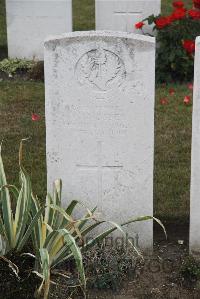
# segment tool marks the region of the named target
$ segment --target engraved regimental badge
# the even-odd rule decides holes
[[[100,48],[97,48],[85,53],[78,61],[76,65],[75,72],[77,79],[81,85],[88,85],[93,88],[97,90],[103,91],[107,91],[113,88],[118,87],[122,84],[126,76],[126,72],[124,63],[120,57],[111,51]]]

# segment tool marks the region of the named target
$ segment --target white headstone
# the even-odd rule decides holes
[[[10,58],[21,58],[43,60],[44,44],[44,39],[51,35],[60,34],[66,32],[72,31],[72,0],[6,0],[7,22],[8,54]]]
[[[193,114],[192,137],[192,152],[191,173],[191,185],[190,208],[190,252],[194,255],[198,255],[200,258],[200,36],[196,40],[195,63],[195,72],[194,85],[193,108]]]
[[[63,198],[68,202],[73,199],[78,199],[91,209],[97,205],[103,219],[111,220],[121,223],[133,216],[153,215],[153,159],[154,137],[154,101],[155,43],[154,38],[120,32],[93,31],[89,32],[76,32],[51,39],[45,42],[46,135],[48,183],[49,187],[56,178],[63,178]],[[139,245],[143,248],[152,248],[153,232],[152,220],[129,227],[129,233],[133,236],[135,232],[139,234]]]
[[[114,30],[132,32],[138,33],[142,33],[142,31],[135,28],[135,24],[141,21],[149,16],[153,14],[155,15],[159,15],[161,11],[161,0],[96,0],[96,30]],[[152,33],[152,27],[148,26],[143,27],[145,33]]]

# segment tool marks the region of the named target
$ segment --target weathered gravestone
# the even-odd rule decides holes
[[[68,202],[73,199],[78,199],[91,209],[97,205],[103,219],[111,220],[121,223],[133,216],[152,215],[153,211],[153,159],[154,137],[154,97],[155,45],[154,38],[119,32],[92,32],[76,32],[53,38],[45,42],[46,135],[48,182],[49,187],[56,178],[63,178],[63,198]],[[128,228],[130,235],[134,237],[135,233],[139,233],[139,246],[151,249],[153,238],[152,221],[141,223]]]
[[[129,32],[142,33],[142,31],[135,28],[135,24],[153,14],[155,15],[159,15],[161,10],[161,0],[96,0],[96,30],[114,30],[125,31]],[[145,33],[153,34],[152,27],[148,26],[143,27]]]
[[[8,54],[10,58],[17,58],[36,59],[43,60],[44,44],[44,39],[52,34],[57,34],[72,31],[72,0],[6,0],[7,22]]]
[[[193,108],[193,116],[192,137],[192,149],[191,182],[190,215],[190,250],[192,254],[200,256],[200,36],[196,40],[195,63],[195,74],[194,85]]]

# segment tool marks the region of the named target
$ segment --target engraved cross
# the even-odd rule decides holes
[[[100,140],[98,143],[97,141],[98,155],[98,159],[97,164],[93,165],[78,164],[77,167],[79,170],[86,171],[93,171],[97,173],[98,183],[98,201],[102,201],[103,185],[102,187],[103,179],[103,175],[104,171],[110,170],[114,171],[118,171],[122,169],[124,167],[121,165],[105,165],[102,160],[102,143]]]

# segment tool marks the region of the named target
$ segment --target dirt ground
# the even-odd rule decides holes
[[[151,256],[145,256],[144,262],[141,260],[127,273],[126,278],[120,285],[116,285],[115,289],[109,290],[90,289],[87,294],[85,294],[85,298],[90,299],[176,299],[200,299],[200,282],[196,279],[192,279],[183,275],[181,271],[184,262],[188,257],[188,225],[176,225],[166,224],[169,238],[166,241],[160,228],[155,230],[154,251]],[[34,298],[34,286],[37,281],[29,277],[27,269],[23,273],[21,282],[17,281],[13,282],[13,274],[10,274],[8,268],[5,268],[5,263],[0,262],[0,299],[30,299]],[[66,278],[53,276],[52,280],[57,284],[52,285],[50,299],[79,299],[84,298],[84,295],[76,295],[72,289],[70,292],[66,285]],[[22,266],[26,269],[25,261]]]
[[[124,283],[123,288],[115,293],[96,291],[91,291],[88,296],[88,298],[93,299],[148,299],[154,298],[165,299],[195,299],[200,298],[200,285],[198,288],[198,281],[193,281],[184,277],[180,272],[183,262],[188,255],[188,225],[174,225],[170,224],[166,226],[169,236],[167,242],[163,237],[163,233],[159,230],[155,230],[155,237],[154,252],[152,256],[146,256],[145,261],[137,266],[132,278],[130,277]]]
[[[140,261],[133,269],[128,272],[126,278],[123,283],[118,286],[115,290],[105,290],[93,289],[89,290],[85,297],[88,299],[187,299],[200,299],[200,285],[199,281],[190,277],[185,277],[181,271],[185,260],[188,259],[188,225],[181,225],[167,224],[166,227],[169,236],[167,242],[165,239],[162,231],[157,227],[154,233],[155,237],[154,250],[153,255],[145,257],[144,261]],[[51,295],[51,298],[84,298],[83,296],[65,297],[64,287],[62,290],[63,294],[61,296],[61,283],[59,283],[59,292],[57,292],[56,287]]]

